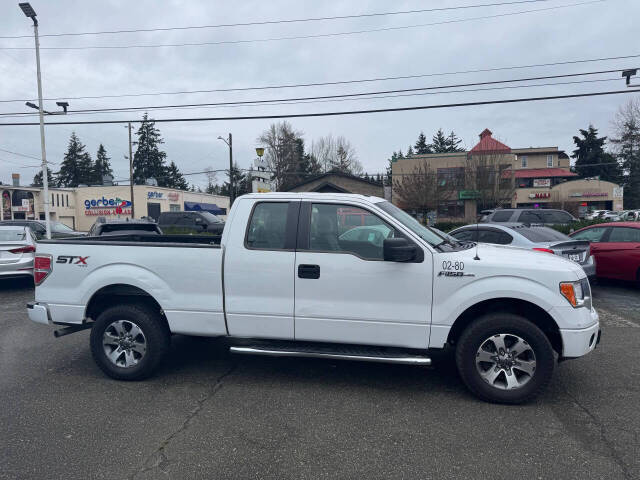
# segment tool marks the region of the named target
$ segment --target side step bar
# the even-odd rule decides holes
[[[368,354],[364,353],[360,354],[349,353],[312,351],[288,349],[282,349],[254,346],[250,347],[246,346],[230,346],[230,353],[254,355],[260,355],[282,357],[306,357],[345,360],[350,360],[370,362],[391,363],[397,364],[431,366],[431,358],[423,356],[397,355],[382,355]]]

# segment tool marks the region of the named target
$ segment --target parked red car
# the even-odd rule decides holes
[[[570,237],[579,240],[587,240],[591,242],[591,253],[596,259],[596,276],[615,279],[640,282],[640,222],[617,222],[593,225],[583,228],[571,234]]]

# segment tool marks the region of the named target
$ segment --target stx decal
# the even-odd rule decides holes
[[[83,257],[81,256],[73,256],[61,255],[57,257],[56,262],[58,264],[73,264],[83,266],[87,266],[86,260],[90,257],[88,256]]]

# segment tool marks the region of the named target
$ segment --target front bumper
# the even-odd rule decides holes
[[[50,325],[51,323],[49,314],[48,310],[46,306],[41,304],[31,302],[27,304],[28,314],[29,319],[34,322],[46,325]]]
[[[586,328],[578,329],[560,329],[560,333],[562,338],[563,347],[562,358],[573,358],[585,355],[595,349],[600,339],[600,330],[599,317],[595,309],[592,308],[590,313],[591,319],[595,322]]]

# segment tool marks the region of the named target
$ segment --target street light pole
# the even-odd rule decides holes
[[[47,240],[51,238],[50,217],[50,209],[48,187],[48,170],[46,156],[43,104],[39,48],[38,23],[35,12],[29,3],[20,3],[19,5],[26,16],[32,19],[34,26],[34,32],[36,56],[37,70],[38,105],[41,142],[42,168],[43,186],[43,202],[45,213],[46,236]]]
[[[129,150],[129,156],[130,178],[130,185],[131,207],[131,218],[135,220],[134,199],[134,190],[133,167],[132,144],[132,127],[131,122],[128,122],[128,128]]]
[[[229,205],[232,206],[234,199],[234,193],[233,170],[233,154],[232,139],[232,135],[230,132],[228,135],[228,140],[220,136],[218,138],[226,143],[229,148],[229,195],[230,199]]]

